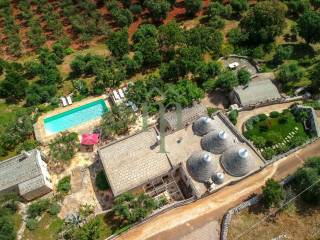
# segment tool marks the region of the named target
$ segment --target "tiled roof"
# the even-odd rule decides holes
[[[37,157],[40,156],[40,152],[38,150],[34,149],[25,154],[23,153],[4,161],[0,162],[0,192],[9,188],[17,185],[39,176],[42,175],[40,167],[37,160]]]
[[[268,79],[267,79],[255,81],[250,82],[247,86],[238,86],[233,89],[233,90],[236,94],[242,106],[254,105],[260,102],[264,102],[269,100],[269,101],[281,98],[281,96],[277,88],[272,82],[272,81]]]
[[[165,153],[159,153],[159,147],[157,144],[157,132],[152,128],[145,132],[141,132],[105,146],[99,149],[99,154],[111,187],[114,194],[116,196],[138,186],[146,182],[171,170],[171,165]]]

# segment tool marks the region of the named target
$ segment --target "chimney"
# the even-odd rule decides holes
[[[24,150],[22,151],[21,152],[21,153],[23,156],[27,158],[30,157],[31,154],[28,152]]]

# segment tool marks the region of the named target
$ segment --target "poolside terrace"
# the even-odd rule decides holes
[[[48,134],[45,129],[44,120],[45,119],[64,112],[74,109],[86,104],[102,99],[105,103],[108,109],[111,109],[110,103],[108,101],[108,96],[106,95],[102,95],[98,97],[89,97],[85,99],[78,102],[75,102],[71,105],[64,107],[60,107],[54,110],[44,114],[39,117],[37,122],[34,125],[34,131],[36,139],[41,143],[44,144],[49,142],[56,137],[59,133]],[[86,122],[82,124],[68,129],[68,131],[72,132],[76,132],[80,134],[85,133],[89,131],[92,131],[99,123],[101,119],[102,118],[96,118],[98,119],[91,120]]]

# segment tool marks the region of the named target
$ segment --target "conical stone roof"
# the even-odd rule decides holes
[[[201,117],[194,122],[192,127],[195,134],[199,136],[202,136],[215,129],[215,126],[212,119],[209,117]]]
[[[212,178],[213,182],[217,184],[222,184],[224,181],[224,173],[220,172],[217,173],[212,176]]]
[[[251,155],[247,149],[241,146],[234,146],[230,148],[229,148],[222,154],[221,159],[221,164],[227,173],[231,175],[236,177],[240,177],[245,175],[250,172],[254,169],[254,163]]]
[[[211,152],[215,154],[220,154],[224,152],[227,149],[232,146],[232,141],[231,139],[225,131],[211,131],[202,138],[201,143],[202,148],[207,151]]]
[[[187,161],[186,165],[189,173],[194,180],[198,182],[204,183],[210,180],[211,178],[217,170],[218,168],[218,162],[211,153],[204,151],[200,151],[192,154]]]

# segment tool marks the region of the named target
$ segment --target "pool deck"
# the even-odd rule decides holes
[[[106,106],[110,111],[111,107],[108,101],[108,96],[106,95],[101,95],[103,96],[95,97],[89,97],[85,99],[78,102],[75,102],[71,105],[69,105],[65,107],[60,107],[54,110],[44,114],[39,117],[37,122],[34,125],[34,131],[36,139],[42,144],[45,144],[49,142],[56,137],[60,133],[47,134],[45,130],[44,121],[44,119],[70,110],[81,106],[101,99],[105,101]],[[99,118],[89,121],[85,123],[72,128],[67,129],[66,131],[72,132],[76,132],[80,134],[88,132],[93,130],[93,128],[99,125],[101,118],[100,116]]]

